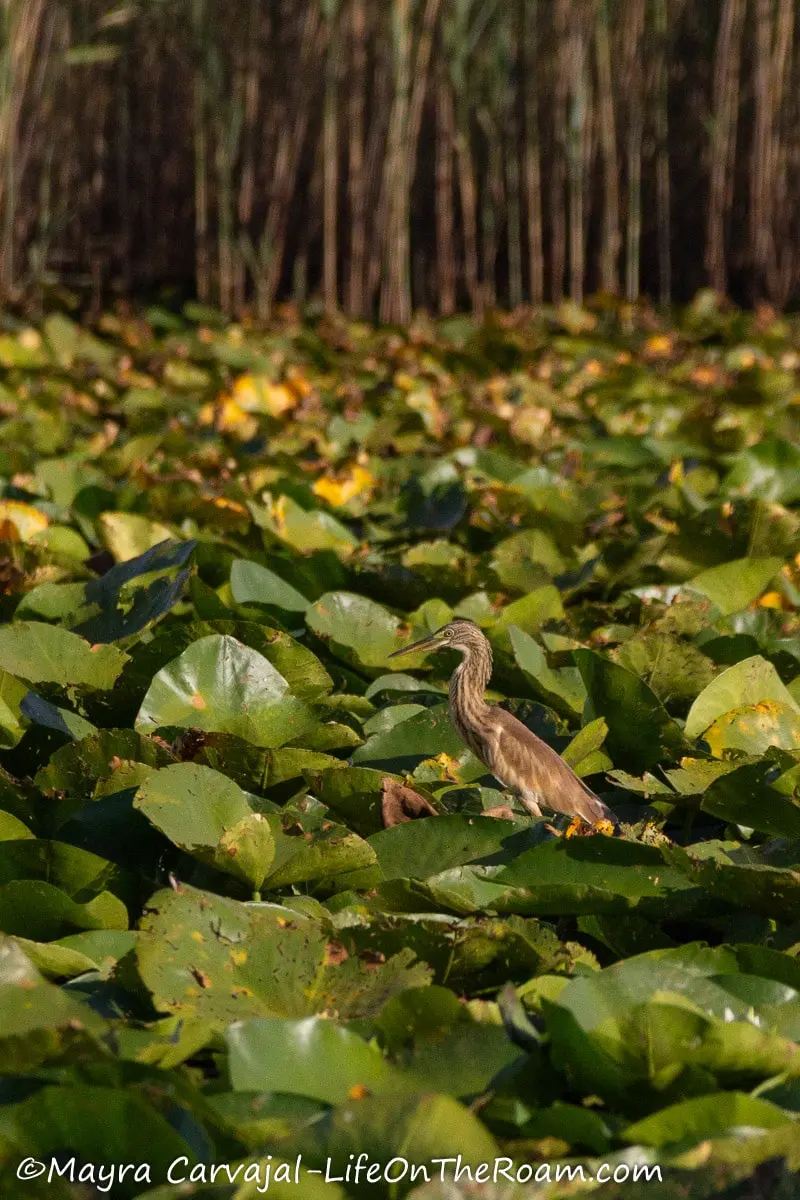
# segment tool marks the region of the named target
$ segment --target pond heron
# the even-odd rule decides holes
[[[415,651],[453,649],[461,653],[462,661],[453,673],[449,688],[449,716],[459,735],[472,752],[504,786],[515,789],[526,808],[533,816],[542,816],[540,805],[579,818],[592,825],[604,819],[616,824],[615,814],[581,780],[564,760],[546,743],[509,712],[485,702],[484,693],[492,672],[492,650],[489,642],[477,625],[469,619],[455,619],[432,634],[393,653],[392,658]]]

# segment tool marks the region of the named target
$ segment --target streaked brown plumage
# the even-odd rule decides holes
[[[508,712],[485,702],[484,693],[492,672],[492,652],[489,642],[476,624],[466,619],[456,619],[431,635],[396,652],[391,657],[417,650],[451,648],[462,652],[462,661],[451,677],[449,693],[449,715],[462,740],[499,781],[518,792],[527,810],[536,817],[541,815],[540,805],[556,811],[578,816],[591,825],[604,818],[615,823],[614,814],[578,777],[563,759],[546,743]]]

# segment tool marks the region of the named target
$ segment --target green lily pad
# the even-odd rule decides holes
[[[84,686],[91,689],[106,690],[112,688],[129,656],[116,647],[96,644],[92,646],[81,637],[64,629],[39,622],[17,622],[0,628],[0,668],[30,683],[52,682],[64,686]]]
[[[520,591],[531,592],[565,570],[565,562],[552,539],[542,530],[532,529],[523,531],[500,542],[495,548],[490,564],[503,585]]]
[[[688,705],[713,680],[715,673],[714,665],[704,653],[693,644],[665,633],[646,631],[627,640],[614,651],[614,661],[647,681],[649,687],[665,705]]]
[[[84,904],[74,900],[62,889],[44,881],[33,879],[18,879],[0,886],[0,931],[41,942],[51,941],[75,931],[97,929],[127,929],[129,917],[126,907],[118,897],[107,891],[100,892]]]
[[[333,689],[333,681],[318,657],[303,644],[286,633],[249,622],[215,620],[197,628],[197,639],[210,631],[235,638],[265,657],[286,680],[292,693],[299,699],[308,703],[316,701]]]
[[[755,705],[748,705],[732,710],[716,720],[703,734],[703,739],[716,757],[722,757],[727,750],[739,750],[752,755],[761,755],[773,746],[789,751],[800,750],[800,713],[793,707],[768,700]]]
[[[516,830],[512,822],[480,817],[471,818],[449,814],[430,821],[417,821],[400,824],[375,834],[369,839],[385,879],[408,878],[424,880],[443,871],[495,853]]]
[[[189,1142],[198,1127],[186,1109],[178,1104],[169,1115],[179,1117],[181,1135],[142,1091],[111,1086],[97,1086],[71,1080],[68,1086],[47,1085],[30,1095],[15,1108],[12,1138],[21,1151],[30,1150],[46,1161],[56,1156],[62,1147],[68,1146],[81,1163],[94,1165],[94,1178],[102,1188],[108,1186],[109,1175],[99,1175],[100,1164],[104,1164],[104,1147],[110,1143],[117,1147],[121,1156],[120,1163],[135,1164],[139,1171],[138,1183],[134,1171],[128,1171],[120,1189],[119,1181],[114,1190],[124,1196],[131,1196],[130,1184],[139,1190],[149,1179],[165,1179],[172,1163],[180,1170],[181,1162],[192,1154]],[[142,1146],[147,1146],[147,1175],[143,1172],[136,1158]]]
[[[580,672],[575,668],[552,669],[548,664],[545,654],[532,637],[516,626],[511,626],[508,631],[514,656],[518,665],[531,683],[538,697],[562,715],[580,715],[585,705],[587,693]]]
[[[324,595],[306,611],[306,622],[316,636],[328,643],[335,654],[347,662],[371,668],[383,667],[389,655],[402,647],[407,638],[403,636],[401,622],[380,605],[362,596],[346,592],[331,592]],[[409,661],[414,665],[412,656]]]
[[[358,766],[346,766],[342,769],[305,772],[306,784],[315,796],[351,828],[365,837],[383,828],[382,805],[383,781],[387,777],[386,772]]]
[[[623,1133],[624,1138],[633,1143],[664,1147],[673,1144],[691,1145],[711,1137],[719,1136],[746,1128],[751,1136],[759,1129],[771,1129],[787,1123],[790,1118],[783,1110],[769,1101],[740,1092],[720,1092],[692,1098],[670,1106],[628,1126]]]
[[[352,950],[391,953],[407,947],[433,969],[435,980],[461,994],[490,991],[511,978],[522,979],[550,971],[569,971],[574,962],[568,948],[558,940],[552,928],[536,919],[479,915],[467,917],[448,916],[435,911],[388,911],[370,904],[368,911],[357,903],[337,911],[335,919],[339,935]],[[438,1030],[468,1016],[463,1004],[453,1011],[454,993],[445,992],[446,1002],[440,993],[427,989],[403,994],[380,1015],[379,1027],[390,1050],[413,1056],[410,1045],[411,1033],[438,1041]],[[405,881],[402,886],[395,883],[381,885],[381,895],[430,901],[432,889]],[[434,1086],[455,1095],[467,1094],[469,1087],[455,1091],[439,1076]],[[485,1078],[477,1085],[478,1091],[486,1082]],[[465,1066],[465,1077],[471,1068]]]
[[[314,817],[288,817],[282,821],[278,816],[270,816],[268,820],[273,833],[275,854],[265,885],[270,889],[311,882],[318,883],[340,878],[346,881],[349,875],[375,866],[375,852],[367,842],[344,826],[336,824],[326,819],[321,821]]]
[[[216,253],[207,301],[182,305],[170,287],[150,309],[119,299],[98,315],[53,280],[36,325],[7,305],[0,337],[0,928],[0,1063],[0,1195],[18,1195],[20,1162],[148,1163],[153,1179],[114,1178],[119,1200],[173,1200],[165,1170],[176,1159],[187,1187],[254,1200],[269,1167],[270,1196],[395,1199],[510,1186],[475,1174],[476,1164],[509,1161],[521,1194],[568,1165],[661,1165],[664,1197],[789,1193],[800,1162],[800,549],[797,317],[725,305],[708,289],[683,311],[621,305],[607,296],[528,313],[431,319],[386,328],[299,303],[235,321],[218,309]],[[459,739],[445,703],[456,654],[405,650],[458,614],[476,620],[496,651],[488,699],[521,719],[610,800],[621,818],[613,833],[531,816]],[[467,2],[445,5],[439,59],[480,33],[533,43],[496,4],[486,27]],[[240,245],[255,309],[268,304],[271,245]],[[134,27],[126,8],[76,58],[122,54]],[[355,1179],[362,1151],[370,1162],[427,1164],[432,1178]],[[100,1186],[87,1175],[22,1181],[31,1198]],[[230,130],[207,104],[211,174]],[[382,9],[369,26],[369,77],[391,21]],[[609,45],[625,42],[625,5],[607,5]],[[492,54],[480,39],[466,71],[480,83]],[[225,217],[225,179],[216,172],[210,229]],[[431,1159],[454,1158],[460,1181],[443,1183]],[[498,228],[501,274],[516,267]],[[509,115],[495,105],[499,155]],[[336,4],[326,0],[322,33],[332,33]]]
[[[683,872],[687,879],[713,897],[745,911],[760,914],[771,920],[792,921],[796,916],[800,902],[800,870],[770,865],[757,861],[752,863],[727,861],[718,854],[709,860],[700,859],[692,853],[692,846],[685,851],[677,846],[663,849],[665,858]]]
[[[309,606],[309,601],[296,589],[286,582],[276,573],[256,562],[239,559],[232,564],[230,581],[231,591],[235,602],[242,605],[253,604],[270,605],[290,613],[305,613]]]
[[[800,500],[800,451],[797,446],[781,438],[767,436],[755,446],[748,447],[738,456],[725,481],[726,488],[742,492],[746,495],[790,505]]]
[[[99,781],[112,780],[123,767],[135,763],[153,769],[168,765],[174,760],[168,749],[151,739],[129,730],[112,730],[98,731],[69,745],[64,746],[53,754],[48,765],[38,772],[35,779],[36,785],[47,794],[60,794],[66,800],[81,800],[94,794]]]
[[[353,1088],[364,1088],[370,1093],[402,1088],[403,1080],[385,1060],[378,1048],[349,1031],[320,1018],[311,1017],[300,1020],[259,1018],[237,1023],[227,1030],[226,1039],[229,1048],[231,1081],[234,1089],[248,1091],[273,1091],[306,1096],[331,1104],[344,1103]]]
[[[139,557],[147,551],[172,538],[173,534],[171,529],[165,525],[138,514],[126,512],[102,512],[98,522],[103,542],[119,564]]]
[[[19,937],[14,939],[30,961],[42,974],[45,978],[71,978],[96,969],[96,963],[84,953],[55,943],[42,943]]]
[[[581,1088],[599,1086],[606,1097],[618,1097],[634,1080],[647,1081],[656,1088],[675,1076],[681,1067],[701,1067],[724,1078],[728,1072],[745,1071],[755,1078],[767,1074],[785,1057],[790,1044],[767,1028],[767,1007],[742,999],[727,986],[727,974],[738,977],[739,963],[731,949],[689,946],[641,954],[594,974],[573,979],[554,999],[545,1002],[546,1021],[556,1062],[571,1072]],[[762,1017],[756,1024],[747,1020],[754,1012]]]
[[[417,704],[410,703],[392,705],[382,709],[364,723],[364,733],[369,736],[388,732],[396,726],[418,714],[426,711],[425,706]]]
[[[156,675],[141,705],[134,728],[142,732],[150,732],[167,725],[233,734],[262,747],[278,747],[298,737],[314,723],[313,715],[303,702],[292,695],[287,682],[265,657],[230,636],[214,634],[198,640]]]
[[[565,612],[558,589],[552,585],[546,585],[535,590],[506,606],[501,610],[490,630],[491,640],[501,645],[509,640],[511,627],[515,626],[525,633],[531,634],[537,631],[548,621],[563,619]]]
[[[784,562],[781,558],[769,557],[765,558],[747,558],[729,562],[700,573],[691,580],[692,588],[706,596],[713,602],[723,616],[743,610],[761,595]]]
[[[602,716],[608,724],[607,749],[615,762],[625,762],[637,771],[646,770],[664,758],[678,756],[683,745],[683,735],[653,691],[633,673],[589,650],[574,651],[574,657],[586,687],[588,696],[584,719],[592,720]]]
[[[26,825],[14,815],[0,810],[0,841],[24,839],[34,838],[34,835]]]
[[[20,703],[20,713],[34,723],[63,734],[73,740],[78,741],[97,732],[95,726],[78,714],[50,703],[33,691],[28,691]]]
[[[492,876],[492,885],[524,889],[528,901],[523,909],[515,908],[513,898],[499,906],[493,901],[496,911],[527,911],[542,914],[620,911],[635,907],[659,915],[694,905],[699,895],[679,869],[667,866],[659,848],[605,837],[593,837],[586,839],[556,839],[526,850]]]
[[[692,706],[686,720],[685,731],[687,738],[696,738],[712,725],[717,719],[738,708],[772,702],[789,707],[800,713],[800,708],[782,682],[774,666],[761,656],[753,656],[735,664],[716,677],[699,695]]]
[[[54,524],[45,529],[33,534],[30,540],[32,544],[40,545],[58,555],[73,558],[78,562],[83,563],[90,557],[91,553],[90,547],[84,538],[70,527]]]
[[[102,1033],[106,1024],[74,996],[44,980],[19,943],[12,939],[0,937],[0,1039],[4,1045],[4,1051],[8,1054],[12,1039],[22,1039],[48,1031],[64,1030],[70,1027],[83,1028],[95,1033]]]
[[[23,720],[22,703],[28,693],[27,686],[10,673],[0,670],[0,747],[11,748],[18,744],[23,735],[25,726]]]
[[[600,717],[591,722],[578,732],[561,755],[580,778],[611,769],[612,765],[610,758],[601,750],[608,733],[608,726],[604,718]]]
[[[243,792],[236,783],[208,767],[192,763],[178,763],[155,772],[139,787],[134,804],[163,834],[181,848],[204,858],[221,870],[249,883],[254,890],[259,888],[275,857],[275,842],[268,823],[261,814],[252,811]]]
[[[67,624],[79,614],[86,611],[86,585],[80,582],[56,583],[46,582],[38,585],[23,597],[16,610],[15,616],[19,619],[29,619]]]
[[[450,722],[446,705],[438,705],[417,714],[386,732],[373,735],[352,755],[352,762],[357,765],[380,767],[396,772],[411,770],[425,759],[446,755],[454,760],[452,767],[458,770],[459,782],[468,782],[487,774],[487,769],[467,750]]]
[[[56,360],[63,366],[71,366],[76,359],[82,359],[102,367],[110,365],[115,360],[116,352],[114,346],[97,338],[74,322],[63,313],[58,312],[47,315],[43,324],[43,332]]]
[[[429,1164],[429,1179],[435,1188],[438,1184],[443,1170],[445,1180],[452,1180],[455,1171],[460,1168],[462,1185],[468,1169],[474,1180],[483,1162],[491,1172],[491,1164],[499,1157],[497,1144],[483,1123],[470,1109],[452,1097],[423,1090],[415,1094],[377,1094],[367,1103],[353,1100],[334,1109],[324,1130],[307,1128],[296,1144],[306,1162],[314,1161],[317,1168],[324,1171],[329,1161],[333,1178],[344,1178],[352,1152],[374,1155],[376,1162],[389,1163],[401,1145],[409,1163]],[[447,1160],[443,1168],[434,1161],[440,1158]]]
[[[91,960],[97,970],[107,963],[116,963],[136,947],[137,933],[131,930],[94,930],[75,934],[59,939],[51,945],[75,952]]]
[[[254,519],[269,536],[291,547],[301,553],[330,550],[345,559],[351,556],[357,548],[358,542],[349,529],[329,513],[313,509],[305,510],[289,495],[281,495],[275,498],[266,494],[267,507],[251,505]]]
[[[137,968],[159,1011],[201,1016],[220,1028],[251,1016],[305,1018],[332,1010],[344,1018],[362,1016],[378,1011],[391,996],[409,987],[426,986],[431,975],[427,967],[413,964],[413,955],[406,950],[376,967],[374,961],[343,955],[337,947],[330,948],[332,931],[319,922],[274,904],[248,906],[184,886],[177,892],[167,889],[150,898],[137,945]]]

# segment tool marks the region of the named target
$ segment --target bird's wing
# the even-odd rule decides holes
[[[603,818],[615,820],[611,811],[579,778],[567,763],[547,744],[511,714],[502,709],[493,708],[490,719],[495,735],[486,763],[499,780],[518,790],[541,794],[544,805],[554,810],[580,816],[589,823],[594,823]]]

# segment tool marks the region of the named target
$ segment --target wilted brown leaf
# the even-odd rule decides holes
[[[385,777],[382,782],[382,815],[384,824],[387,828],[413,820],[437,815],[435,810],[428,800],[410,788],[397,782],[389,777]]]

